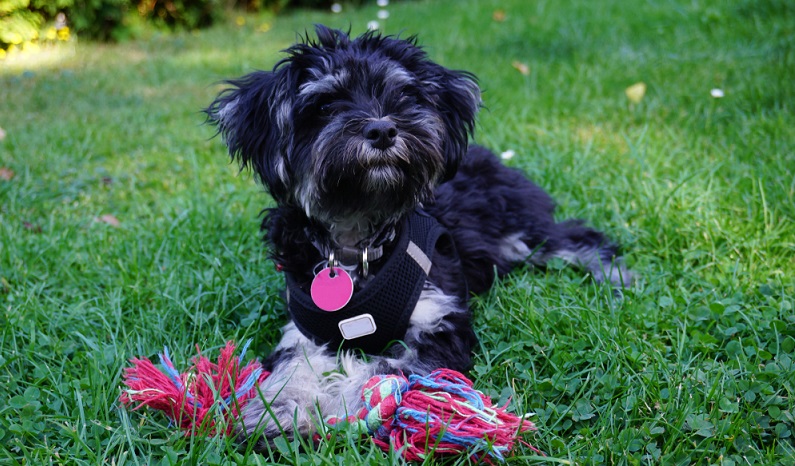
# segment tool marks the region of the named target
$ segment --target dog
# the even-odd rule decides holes
[[[438,368],[467,371],[476,342],[468,296],[487,291],[496,278],[522,263],[541,265],[556,257],[590,273],[597,282],[608,282],[620,288],[632,280],[614,243],[579,220],[555,222],[552,198],[517,170],[505,167],[491,151],[470,144],[482,96],[474,74],[451,70],[432,62],[414,37],[402,38],[371,31],[359,36],[317,25],[315,39],[305,34],[270,71],[256,71],[230,82],[205,111],[209,122],[217,126],[234,161],[253,171],[277,204],[265,213],[262,226],[273,259],[286,278],[286,305],[291,317],[276,348],[262,363],[271,374],[259,388],[260,396],[244,408],[239,434],[261,449],[278,436],[310,436],[325,417],[354,415],[361,407],[362,386],[376,374],[426,374]]]

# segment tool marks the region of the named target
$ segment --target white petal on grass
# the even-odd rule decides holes
[[[377,14],[377,17],[382,20],[386,20],[389,16],[390,15],[388,10],[379,10]]]
[[[379,29],[380,26],[378,21],[372,20],[367,23],[367,26],[368,30],[375,30]]]
[[[331,11],[334,13],[340,13],[342,10],[342,5],[339,3],[333,3],[331,7]]]
[[[718,88],[715,88],[711,89],[710,94],[713,98],[723,98],[725,94],[723,90]]]
[[[377,0],[377,5],[380,7],[385,7],[389,5],[389,0]]]
[[[504,160],[508,160],[512,159],[515,155],[515,151],[513,150],[508,150],[501,153],[501,158]]]

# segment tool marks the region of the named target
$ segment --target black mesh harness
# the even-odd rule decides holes
[[[450,235],[445,228],[425,212],[415,211],[404,220],[394,248],[381,269],[363,289],[355,292],[347,305],[336,312],[326,312],[316,306],[308,292],[299,284],[291,273],[286,273],[288,311],[298,329],[306,336],[319,344],[328,344],[331,349],[359,349],[369,354],[379,354],[393,343],[404,338],[411,315],[417,303],[432,264],[433,255],[437,242],[441,237]],[[348,340],[342,335],[346,327],[354,321],[366,327],[374,324],[374,332]]]

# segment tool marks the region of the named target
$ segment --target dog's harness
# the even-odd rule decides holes
[[[378,354],[396,341],[403,339],[408,328],[410,318],[431,268],[433,255],[437,242],[444,236],[450,236],[446,229],[427,213],[415,211],[405,219],[393,250],[380,270],[362,290],[354,292],[348,304],[333,313],[318,308],[307,291],[299,285],[292,273],[285,273],[287,288],[287,307],[294,323],[303,334],[319,344],[329,344],[329,348],[360,349],[369,354]]]

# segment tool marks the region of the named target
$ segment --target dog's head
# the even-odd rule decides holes
[[[231,155],[244,167],[251,167],[278,203],[298,206],[311,218],[328,223],[357,220],[382,221],[404,214],[431,196],[433,188],[438,182],[453,175],[466,149],[480,102],[480,93],[474,77],[466,72],[452,71],[430,61],[413,38],[403,39],[371,32],[352,39],[344,32],[316,26],[317,40],[306,39],[286,50],[287,57],[278,62],[272,71],[259,71],[229,82],[233,87],[221,93],[206,111],[211,122],[217,125],[227,144]]]

